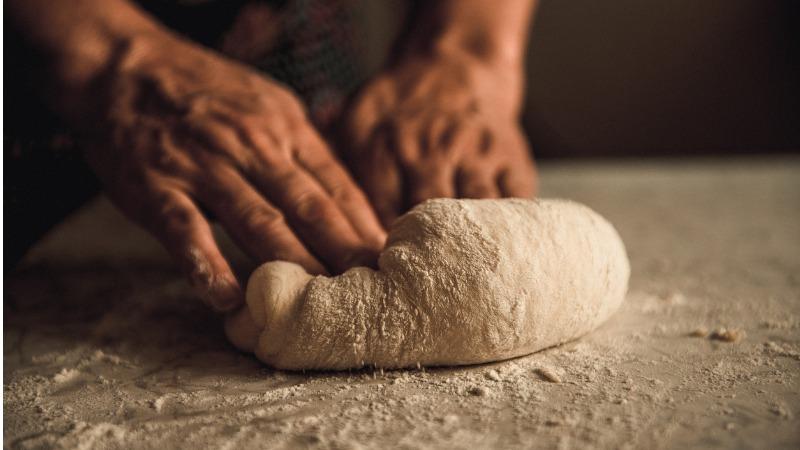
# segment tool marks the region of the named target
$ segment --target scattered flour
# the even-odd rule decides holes
[[[800,317],[797,194],[800,190],[799,164],[771,169],[749,162],[738,169],[667,169],[663,166],[575,170],[543,169],[544,185],[554,195],[580,198],[614,221],[629,247],[633,270],[630,293],[620,311],[599,329],[579,340],[527,356],[485,366],[449,367],[423,370],[362,370],[339,372],[277,372],[228,346],[217,317],[205,309],[152,241],[124,222],[107,202],[94,205],[51,236],[25,267],[7,276],[4,295],[4,447],[11,449],[67,448],[106,449],[392,448],[450,449],[587,448],[597,449],[668,448],[798,448],[800,399]],[[747,331],[747,336],[733,344],[687,337],[687,333],[704,324],[710,331],[723,324]],[[562,383],[545,382],[537,368],[556,371]],[[496,370],[503,382],[486,379],[487,371]],[[71,381],[58,382],[63,371]]]

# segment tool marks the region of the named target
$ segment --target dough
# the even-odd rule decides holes
[[[435,199],[420,204],[394,223],[379,261],[379,270],[358,266],[336,277],[312,276],[296,264],[278,261],[264,264],[251,275],[246,291],[247,305],[227,320],[226,331],[231,341],[242,350],[254,352],[263,362],[280,369],[353,369],[367,365],[382,368],[475,364],[521,356],[574,339],[599,326],[619,307],[626,294],[630,268],[624,246],[614,228],[600,216],[582,204],[560,200],[471,200]]]

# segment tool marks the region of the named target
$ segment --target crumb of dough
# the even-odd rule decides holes
[[[744,333],[742,330],[725,328],[718,328],[711,333],[709,337],[710,339],[722,341],[727,342],[735,342],[740,340],[744,337]]]
[[[538,375],[545,381],[553,383],[561,383],[562,381],[561,377],[557,373],[551,369],[545,367],[541,367],[534,370],[534,372]]]
[[[490,380],[498,382],[502,380],[499,374],[496,370],[492,369],[485,373],[485,377]]]
[[[689,333],[690,338],[691,337],[695,337],[704,338],[708,336],[709,335],[709,331],[704,327],[699,327]]]
[[[784,407],[780,405],[773,405],[770,409],[771,412],[775,415],[784,418],[789,418],[791,415],[789,411]]]
[[[65,383],[71,381],[79,376],[80,372],[73,368],[63,368],[60,372],[53,376],[53,381],[57,383]]]
[[[161,412],[163,408],[165,402],[165,398],[164,397],[160,397],[150,401],[150,406],[157,412]]]

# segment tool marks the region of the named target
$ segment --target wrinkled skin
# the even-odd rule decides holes
[[[301,104],[287,89],[245,68],[202,49],[179,42],[160,41],[152,48],[143,43],[125,50],[102,88],[102,119],[87,156],[114,203],[130,217],[153,233],[187,272],[192,282],[220,309],[226,310],[240,303],[242,297],[238,283],[213,238],[208,220],[201,212],[201,206],[214,215],[247,253],[260,262],[278,259],[297,262],[313,272],[341,271],[355,264],[369,264],[383,245],[385,234],[363,194],[307,120]]]
[[[356,100],[346,120],[344,144],[341,149],[386,227],[402,212],[427,199],[441,197],[487,198],[508,197],[531,197],[536,187],[536,172],[527,142],[518,124],[517,116],[522,95],[517,70],[498,67],[468,55],[420,52],[406,58],[368,84]]]
[[[211,233],[210,218],[215,217],[257,264],[277,259],[298,263],[311,273],[339,272],[353,266],[372,263],[385,242],[385,232],[369,201],[306,118],[302,105],[286,88],[244,66],[173,34],[129,0],[72,0],[66,3],[43,0],[8,0],[9,23],[38,56],[34,71],[44,100],[83,137],[88,159],[115,205],[158,238],[210,304],[222,312],[234,309],[244,301],[240,286]],[[522,92],[522,61],[526,30],[536,0],[441,0],[421,3],[415,26],[403,46],[406,52],[363,90],[346,117],[341,155],[347,158],[385,225],[410,206],[431,197],[468,197],[529,196],[533,193],[535,170],[517,121]]]

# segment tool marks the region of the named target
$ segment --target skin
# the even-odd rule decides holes
[[[414,31],[399,43],[396,58],[358,96],[346,118],[342,151],[380,216],[387,227],[397,216],[416,204],[429,198],[446,197],[485,198],[533,196],[536,186],[536,171],[527,142],[517,122],[523,95],[523,55],[529,22],[535,3],[529,0],[506,0],[502,2],[488,2],[484,0],[444,0],[437,2],[424,2],[425,7],[412,18]]]
[[[535,172],[524,138],[516,124],[522,92],[522,51],[533,0],[508,0],[492,7],[482,0],[431,1],[416,18],[424,31],[401,41],[395,62],[363,90],[346,115],[343,133],[351,144],[340,149],[365,189],[367,197],[308,120],[300,102],[286,87],[216,53],[180,38],[125,0],[12,0],[6,3],[12,26],[39,58],[38,70],[43,98],[82,136],[87,158],[114,203],[130,218],[158,238],[206,301],[221,312],[233,310],[243,302],[241,286],[212,236],[209,212],[257,263],[279,259],[298,263],[311,273],[339,272],[356,265],[372,265],[387,236],[369,201],[374,204],[384,224],[417,202],[437,196],[491,197],[532,195]]]
[[[201,211],[201,206],[215,215],[224,227],[258,263],[277,259],[293,261],[314,272],[341,271],[353,265],[369,264],[383,245],[386,236],[366,198],[307,119],[301,103],[285,87],[215,53],[178,38],[124,0],[85,0],[55,3],[25,0],[11,3],[15,21],[31,45],[43,53],[44,71],[51,74],[43,85],[45,98],[83,135],[88,159],[114,203],[133,221],[140,224],[157,237],[207,301],[219,310],[231,310],[244,300],[238,281],[214,240],[208,218]]]

